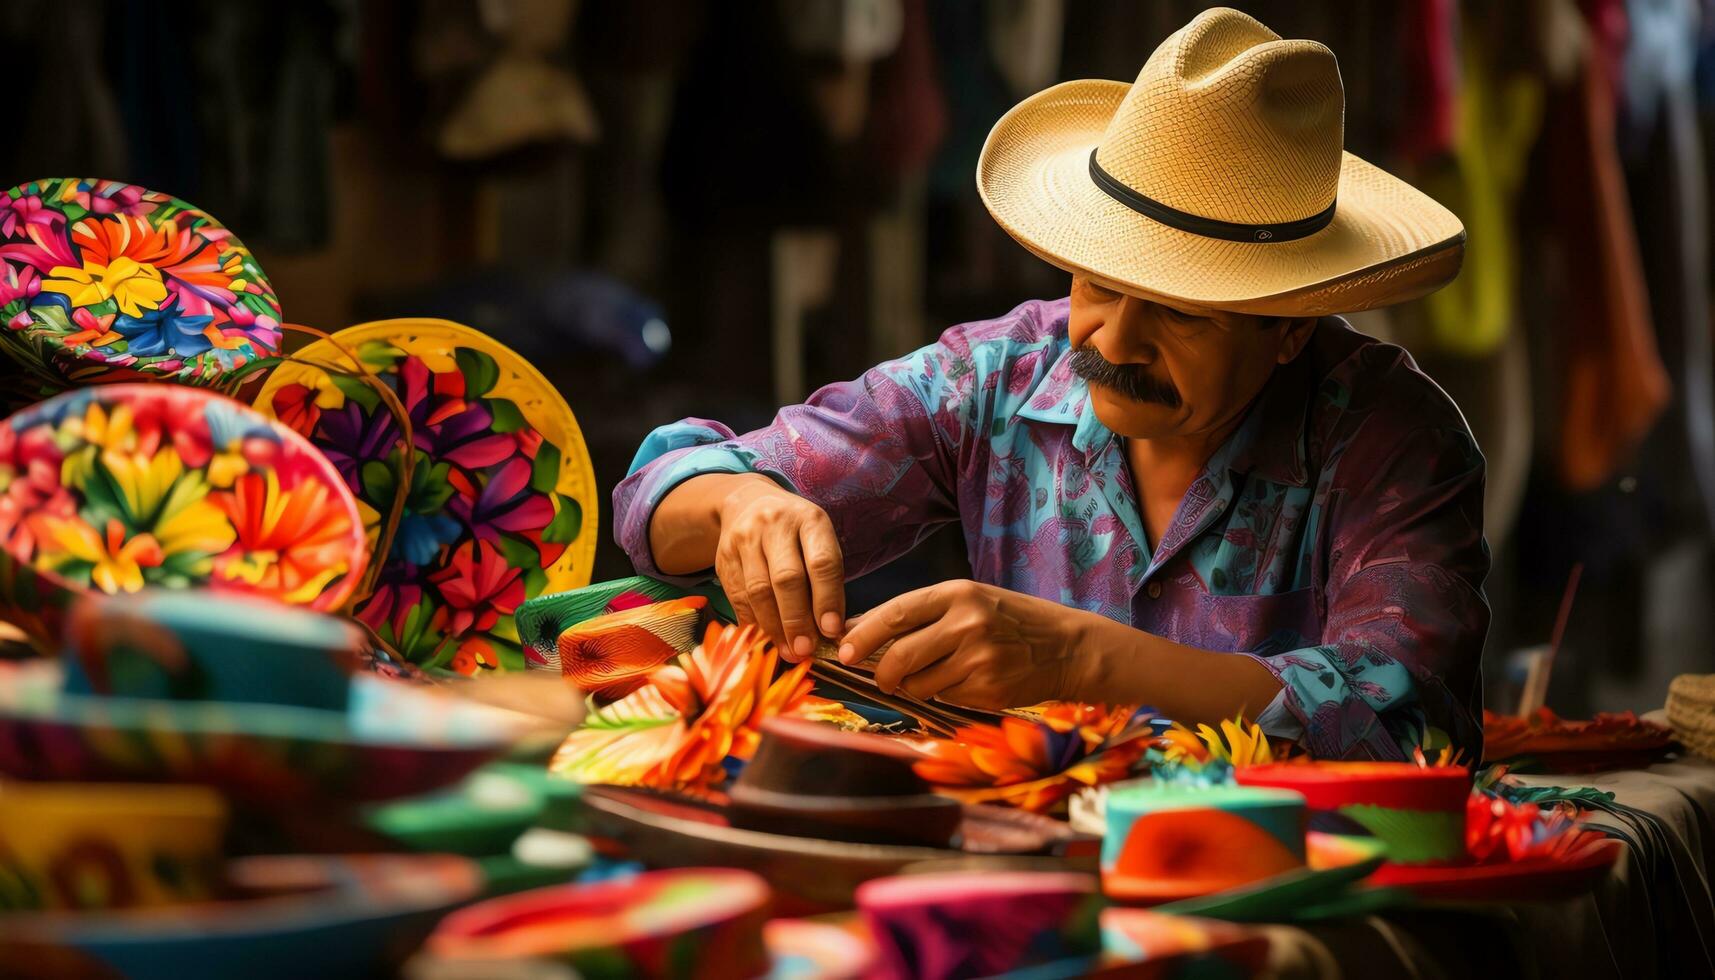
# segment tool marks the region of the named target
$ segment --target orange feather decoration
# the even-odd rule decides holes
[[[777,715],[826,719],[838,716],[837,706],[811,694],[808,660],[774,677],[779,658],[769,641],[752,626],[737,627],[711,623],[697,648],[651,673],[641,688],[589,716],[584,726],[566,739],[549,764],[550,771],[578,781],[685,791],[713,788],[725,781],[727,759],[749,760],[759,744],[762,720]]]
[[[960,726],[951,738],[930,740],[920,745],[927,757],[913,768],[939,792],[969,803],[1003,803],[1043,814],[1083,787],[1105,784],[1129,776],[1152,742],[1151,728],[1136,716],[1136,707],[1109,707],[1069,703],[1046,704],[1033,718],[1006,717],[997,725]]]

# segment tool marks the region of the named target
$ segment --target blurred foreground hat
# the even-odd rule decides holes
[[[1315,315],[1363,310],[1423,296],[1454,278],[1461,262],[1465,230],[1457,217],[1415,188],[1343,150],[1344,91],[1334,53],[1316,41],[1283,39],[1254,19],[1230,8],[1203,11],[1156,50],[1131,86],[1112,80],[1071,80],[1031,96],[1002,117],[987,139],[978,164],[978,191],[998,223],[1041,259],[1130,293],[1188,308],[1280,315]]]

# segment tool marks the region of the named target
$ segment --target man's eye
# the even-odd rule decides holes
[[[1093,299],[1104,301],[1111,301],[1119,297],[1119,293],[1113,290],[1108,289],[1096,283],[1092,280],[1086,279],[1082,281],[1085,293]]]

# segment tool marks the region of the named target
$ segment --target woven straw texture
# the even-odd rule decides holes
[[[1247,15],[1219,8],[1204,13],[1161,45],[1131,85],[1107,80],[1071,81],[1037,93],[1008,112],[991,131],[978,164],[978,190],[994,218],[1027,248],[1051,263],[1128,291],[1188,308],[1291,315],[1349,312],[1395,303],[1431,292],[1457,274],[1465,235],[1459,219],[1421,192],[1343,150],[1343,92],[1333,53],[1311,41],[1283,41]],[[1181,231],[1145,217],[1104,193],[1088,176],[1092,148],[1105,171],[1140,193],[1192,215],[1239,223],[1270,224],[1308,218],[1337,198],[1335,217],[1325,229],[1295,241],[1232,242]]]
[[[1677,738],[1687,749],[1704,758],[1715,759],[1715,674],[1694,675],[1686,674],[1676,677],[1670,684],[1666,706],[1667,719]]]

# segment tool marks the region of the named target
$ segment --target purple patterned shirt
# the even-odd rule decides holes
[[[1092,611],[1183,644],[1256,658],[1282,682],[1282,693],[1257,719],[1272,733],[1297,739],[1317,757],[1401,758],[1411,746],[1444,737],[1475,758],[1481,751],[1479,661],[1490,614],[1480,587],[1490,562],[1482,531],[1484,462],[1456,406],[1400,349],[1358,334],[1338,318],[1323,319],[1300,357],[1277,370],[1239,427],[1193,482],[1152,555],[1122,442],[1095,417],[1084,382],[1069,371],[1068,300],[1027,302],[1001,318],[952,327],[936,343],[781,410],[771,426],[740,436],[719,423],[688,418],[649,435],[614,496],[617,539],[642,573],[664,577],[653,565],[647,530],[654,507],[677,483],[703,472],[763,472],[827,510],[843,545],[849,576],[861,575],[903,554],[943,523],[961,522],[974,579]]]

